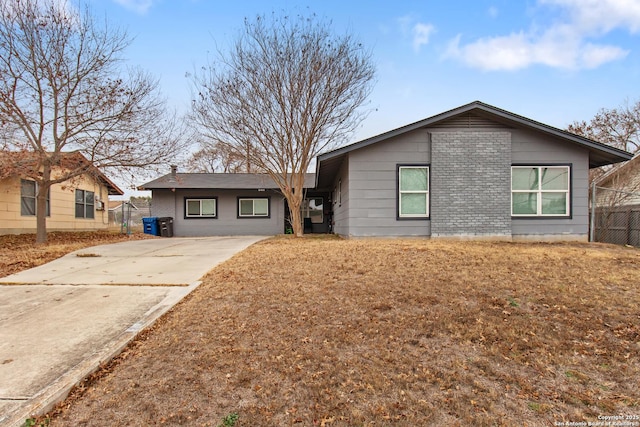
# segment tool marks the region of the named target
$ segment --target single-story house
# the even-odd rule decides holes
[[[331,232],[348,237],[389,236],[557,239],[586,240],[588,236],[588,169],[628,160],[633,156],[629,153],[477,101],[317,156],[315,174],[309,174],[305,182],[306,198],[302,211],[307,232]],[[265,174],[181,174],[174,170],[169,174],[143,185],[139,189],[152,190],[152,215],[174,217],[174,236],[248,234],[277,234],[285,231],[286,205],[275,185]]]
[[[90,172],[59,184],[52,185],[49,191],[47,203],[47,231],[90,231],[108,228],[108,212],[105,208],[109,195],[123,195],[123,191],[100,171],[95,168],[90,168]],[[30,233],[36,233],[36,199],[37,183],[32,179],[22,176],[14,175],[0,179],[0,235]],[[89,162],[78,153],[68,154],[76,157],[84,162]]]
[[[236,173],[178,173],[176,167],[172,167],[171,173],[141,186],[138,190],[152,190],[151,215],[158,217],[173,217],[173,235],[180,236],[241,235],[272,235],[284,233],[287,227],[285,219],[289,216],[284,198],[275,182],[266,174]],[[307,201],[306,218],[313,220],[311,232],[324,233],[329,231],[329,219],[324,213],[324,206],[318,201],[327,195],[323,194]],[[315,174],[306,174],[304,183],[308,198],[314,193]]]

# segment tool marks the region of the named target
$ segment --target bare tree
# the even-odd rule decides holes
[[[607,241],[605,235],[617,217],[616,211],[621,206],[635,203],[640,197],[640,172],[637,155],[634,159],[622,164],[591,169],[589,173],[589,182],[594,188],[596,197],[593,201],[593,191],[589,192],[590,203],[596,214],[595,219],[596,241]],[[602,108],[590,121],[576,121],[569,125],[567,130],[571,132],[605,144],[637,154],[640,152],[640,100],[631,105],[627,100],[617,108],[609,109]]]
[[[574,122],[568,126],[568,130],[573,133],[634,153],[640,151],[640,99],[630,106],[628,100],[618,108],[608,109],[601,109],[589,122],[585,121],[578,121]]]
[[[192,78],[195,90],[191,117],[202,133],[213,143],[222,145],[242,156],[246,156],[256,171],[268,173],[279,187],[287,201],[291,215],[289,219],[296,236],[303,235],[300,212],[304,189],[304,176],[313,158],[321,152],[345,142],[366,115],[360,108],[370,93],[375,72],[370,53],[349,34],[338,36],[330,33],[330,24],[313,16],[279,17],[273,13],[271,20],[259,15],[253,21],[245,19],[243,30],[227,54],[220,52],[217,59]]]
[[[213,173],[217,172],[230,173],[238,173],[251,170],[248,164],[246,157],[231,149],[226,144],[220,144],[210,143],[204,145],[201,149],[192,154],[188,161],[187,166],[191,172],[204,173]]]
[[[6,137],[4,149],[23,161],[2,164],[2,175],[20,175],[37,181],[37,242],[46,242],[46,196],[51,185],[67,181],[100,168],[120,172],[166,162],[175,157],[181,146],[175,136],[178,123],[174,115],[167,114],[165,101],[160,95],[158,81],[143,71],[135,69],[122,70],[124,49],[131,43],[126,32],[95,20],[86,6],[80,11],[64,0],[1,0],[0,5],[0,132]],[[63,161],[78,157],[65,155],[68,151],[81,153],[89,162]]]
[[[634,153],[640,152],[640,99],[633,104],[626,101],[617,108],[609,109],[602,108],[598,112],[590,121],[575,121],[568,126],[567,130],[571,132],[608,145]],[[590,170],[590,182],[600,179],[612,166],[606,166]]]

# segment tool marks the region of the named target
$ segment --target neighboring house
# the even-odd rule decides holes
[[[564,131],[480,102],[474,102],[455,109],[318,156],[316,164],[315,182],[307,182],[306,229],[312,232],[332,232],[349,237],[383,236],[517,238],[544,239],[588,239],[588,169],[631,159],[629,153]],[[246,174],[175,174],[170,174],[140,187],[153,192],[153,216],[174,216],[174,235],[254,234],[275,234],[284,232],[285,202],[268,178]]]
[[[109,195],[122,195],[123,191],[101,172],[93,168],[90,173],[59,184],[55,184],[50,188],[47,203],[47,231],[85,231],[103,229],[108,228],[108,214],[105,207]],[[36,197],[37,183],[30,179],[18,176],[11,176],[0,180],[0,234],[36,233]],[[75,152],[73,156],[81,156]]]
[[[597,206],[610,208],[620,206],[640,205],[640,154],[636,154],[632,159],[624,163],[619,164],[612,168],[599,178],[595,182],[597,188],[596,193]]]

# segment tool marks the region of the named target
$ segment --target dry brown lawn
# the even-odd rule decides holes
[[[200,287],[129,346],[117,359],[79,386],[65,402],[49,415],[51,426],[95,426],[163,425],[218,426],[231,414],[238,414],[237,426],[282,426],[551,425],[555,422],[597,421],[599,415],[640,415],[640,250],[606,245],[402,240],[344,240],[328,238],[289,239],[282,237],[258,243],[210,272]]]

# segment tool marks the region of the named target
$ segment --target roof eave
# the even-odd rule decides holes
[[[411,131],[429,126],[433,124],[470,111],[477,110],[499,117],[512,123],[545,133],[584,146],[590,150],[595,150],[604,154],[608,160],[602,164],[589,165],[592,167],[597,167],[629,160],[634,156],[630,153],[616,148],[542,123],[478,101],[470,103],[384,133],[317,156],[316,181],[319,175],[319,167],[321,162],[379,142]]]
[[[276,183],[269,177],[270,182],[263,182],[256,184],[244,186],[212,184],[193,184],[193,182],[181,181],[181,177],[188,180],[188,174],[179,174],[175,177],[169,174],[156,179],[141,185],[136,188],[142,191],[148,190],[167,189],[189,189],[212,190],[264,190],[279,191],[280,189]],[[315,178],[311,178],[312,173],[305,173],[304,188],[307,189],[314,188]],[[241,174],[224,173],[214,174],[209,175],[219,175],[232,176]],[[264,178],[267,174],[247,174],[260,176]]]

